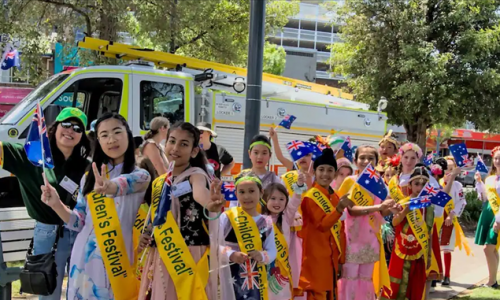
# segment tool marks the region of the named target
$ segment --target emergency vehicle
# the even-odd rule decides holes
[[[87,115],[90,123],[105,112],[117,112],[126,118],[134,135],[144,135],[152,118],[160,115],[169,118],[172,123],[181,120],[193,123],[204,121],[211,123],[218,136],[215,142],[222,145],[233,155],[236,165],[232,172],[239,172],[243,159],[244,118],[245,114],[246,69],[201,60],[92,38],[85,38],[78,47],[98,51],[103,56],[117,58],[128,63],[120,66],[95,66],[66,70],[49,78],[30,93],[0,121],[0,141],[23,143],[27,135],[36,103],[40,100],[48,125],[52,122],[63,107],[69,105],[81,108]],[[317,134],[326,136],[342,129],[342,135],[351,136],[353,145],[366,144],[376,145],[386,130],[386,114],[382,112],[383,102],[377,111],[370,111],[368,105],[353,101],[353,95],[344,93],[337,89],[308,82],[263,73],[262,97],[253,101],[261,101],[261,119],[261,132],[266,134],[271,126],[276,126],[286,114],[297,116],[291,130],[277,129],[282,150],[286,152],[285,144],[293,140],[307,140]],[[6,187],[18,187],[8,172],[0,170],[0,192],[6,193]],[[271,162],[278,174],[286,171],[277,160]]]

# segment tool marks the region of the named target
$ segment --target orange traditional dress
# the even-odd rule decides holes
[[[343,264],[345,260],[345,240],[344,229],[340,226],[340,249],[332,233],[332,226],[341,224],[340,219],[342,215],[335,208],[339,202],[338,197],[330,187],[328,190],[314,183],[313,187],[320,191],[323,195],[331,204],[334,208],[332,212],[328,214],[311,198],[305,195],[301,204],[303,224],[302,230],[298,234],[303,240],[303,247],[302,266],[299,287],[302,291],[307,293],[307,300],[332,300],[336,294],[337,280],[337,275],[339,268],[339,263]]]

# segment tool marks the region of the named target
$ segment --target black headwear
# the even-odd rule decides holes
[[[337,171],[337,163],[334,154],[333,150],[331,148],[327,148],[322,151],[321,157],[320,155],[314,162],[314,170],[316,170],[318,166],[323,165],[328,165],[333,166]]]

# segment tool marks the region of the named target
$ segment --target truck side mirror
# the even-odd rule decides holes
[[[62,107],[58,105],[51,104],[44,110],[44,114],[45,120],[47,125],[54,123],[57,117],[62,110]]]

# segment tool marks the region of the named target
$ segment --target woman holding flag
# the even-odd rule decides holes
[[[225,202],[220,200],[221,183],[216,182],[211,183],[206,171],[206,159],[203,151],[199,148],[200,131],[190,123],[184,122],[178,122],[169,129],[165,148],[165,152],[170,163],[167,173],[157,178],[153,184],[151,211],[150,215],[153,222],[153,235],[154,239],[143,234],[142,238],[152,245],[147,250],[146,261],[142,275],[139,299],[166,300],[216,299],[217,295],[218,255],[218,219]],[[209,256],[210,266],[214,272],[209,273]],[[219,213],[216,217],[210,215],[210,211],[213,215]]]
[[[483,184],[480,174],[476,172],[476,188],[484,203],[481,214],[479,219],[475,237],[475,244],[484,246],[484,251],[488,265],[489,277],[489,281],[483,286],[487,287],[498,288],[499,286],[496,279],[498,271],[499,261],[499,254],[498,250],[500,246],[499,240],[500,218],[500,199],[499,195],[500,191],[500,145],[493,149],[491,154],[493,162],[491,167],[490,176],[486,178]]]
[[[55,259],[57,267],[57,287],[51,296],[40,296],[39,299],[61,299],[62,284],[66,268],[77,233],[62,227],[63,221],[52,209],[40,202],[41,194],[40,186],[44,184],[42,173],[44,168],[48,183],[55,187],[62,200],[63,204],[72,209],[76,204],[76,195],[78,191],[78,185],[89,163],[87,158],[90,153],[90,143],[85,133],[85,128],[87,124],[87,117],[80,109],[71,107],[63,109],[49,129],[47,133],[40,134],[39,127],[44,131],[45,125],[42,114],[38,112],[38,107],[25,145],[4,142],[0,142],[0,167],[16,176],[19,182],[22,198],[29,215],[35,222],[33,255],[49,253],[56,239],[56,235],[60,233]],[[44,146],[44,151],[42,156],[41,141]],[[45,160],[45,164],[38,162]]]
[[[384,200],[376,196],[362,185],[354,182],[360,177],[363,181],[378,180],[382,183],[380,187],[387,193],[385,185],[382,178],[375,169],[378,162],[378,150],[371,146],[359,146],[356,150],[354,158],[359,174],[350,178],[340,190],[346,190],[345,185],[352,185],[351,200],[355,205],[349,208],[345,222],[346,248],[346,257],[342,276],[339,282],[339,300],[373,300],[377,292],[383,288],[381,284],[389,285],[386,261],[381,233],[381,226],[385,223],[383,216],[390,214],[395,203],[393,199]],[[372,172],[366,180],[362,178],[368,165],[372,166],[365,172]],[[378,277],[376,291],[374,285],[374,277]],[[377,273],[374,274],[375,265],[378,261]],[[384,277],[387,281],[383,282]]]
[[[79,232],[71,258],[69,277],[68,299],[106,300],[111,299],[136,299],[138,284],[133,272],[134,256],[132,232],[136,215],[150,180],[149,173],[136,167],[133,139],[132,133],[125,119],[116,113],[106,113],[96,121],[97,142],[94,149],[92,168],[82,179],[76,207],[72,210],[63,204],[56,189],[49,183],[42,186],[41,200],[53,209],[72,231]]]

